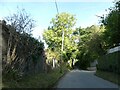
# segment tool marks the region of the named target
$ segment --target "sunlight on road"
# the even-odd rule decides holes
[[[95,72],[97,71],[93,71],[81,70],[76,69],[71,71],[72,72],[85,72],[92,73],[90,72]]]

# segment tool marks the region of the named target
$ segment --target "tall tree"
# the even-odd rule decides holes
[[[78,31],[79,31],[80,38],[79,41],[80,39],[78,46],[79,51],[77,55],[77,59],[80,61],[78,61],[79,65],[78,66],[83,69],[86,69],[90,64],[90,62],[92,62],[101,55],[103,55],[104,51],[104,47],[102,45],[103,41],[102,40],[102,32],[104,32],[104,27],[100,26],[102,27],[93,25],[92,26],[85,28],[81,28],[83,29],[79,28],[75,29]]]
[[[101,17],[102,19],[102,24],[105,25],[106,31],[104,33],[104,40],[106,40],[107,45],[108,43],[108,48],[119,45],[120,41],[119,39],[120,37],[120,21],[119,23],[120,19],[120,1],[118,1],[114,4],[116,5],[112,8],[109,8],[109,12],[107,16],[103,17]]]
[[[75,37],[73,35],[73,30],[74,32],[73,27],[75,25],[76,21],[75,16],[68,13],[62,12],[64,13],[57,14],[55,18],[54,17],[50,23],[51,24],[48,28],[44,33],[43,35],[44,39],[48,45],[48,48],[55,52],[59,52],[60,55],[62,42],[62,36],[64,32],[64,43],[63,41],[64,46],[64,50],[63,54],[65,55],[63,55],[65,60],[68,60],[69,59],[71,55],[70,53],[76,49],[75,41]],[[69,54],[69,55],[67,54],[68,52]]]
[[[68,37],[69,39],[72,33],[72,28],[75,24],[75,20],[76,21],[74,16],[70,14],[64,12],[60,14],[57,14],[55,18],[54,17],[50,23],[51,23],[51,27],[50,25],[47,30],[44,32],[43,36],[45,40],[48,45],[48,47],[59,47],[60,48],[62,40],[62,35],[64,30],[64,34],[65,38],[63,39],[67,40]]]

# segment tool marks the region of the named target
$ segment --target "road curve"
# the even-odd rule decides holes
[[[77,70],[73,70],[71,71],[64,76],[58,83],[56,87],[57,88],[118,88],[118,85],[117,85],[113,83],[98,77],[94,75],[95,71],[91,71]]]

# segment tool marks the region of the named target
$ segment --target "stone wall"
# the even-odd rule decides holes
[[[7,25],[5,21],[3,20],[4,21],[0,21],[0,25],[2,28],[0,32],[2,33],[0,37],[1,37],[0,39],[2,42],[2,70],[3,76],[7,75],[11,73],[13,73],[10,75],[14,76],[12,75],[16,76],[19,75],[23,76],[24,75],[31,74],[35,73],[44,72],[45,68],[45,55],[44,48],[40,48],[40,52],[39,49],[37,55],[38,57],[34,59],[33,56],[36,56],[36,54],[32,52],[34,47],[35,47],[35,45],[30,39],[34,40],[34,38],[29,37],[29,38],[26,36],[21,36],[23,35],[17,32],[16,31],[11,25]]]

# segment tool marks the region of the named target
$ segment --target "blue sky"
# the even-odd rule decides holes
[[[31,14],[31,16],[36,22],[36,26],[33,32],[33,36],[36,38],[38,38],[38,36],[41,36],[42,39],[42,34],[45,28],[46,29],[50,24],[50,22],[52,18],[54,18],[57,13],[56,9],[55,4],[54,2],[0,2],[0,19],[13,13],[16,12],[17,5],[20,8],[24,8],[27,12]],[[67,12],[73,14],[77,19],[76,27],[86,27],[94,24],[98,24],[99,18],[96,17],[96,15],[101,15],[105,13],[105,9],[109,9],[108,8],[113,6],[113,1],[115,0],[111,1],[112,0],[105,2],[57,2],[58,8],[59,9],[59,13],[62,12]]]

